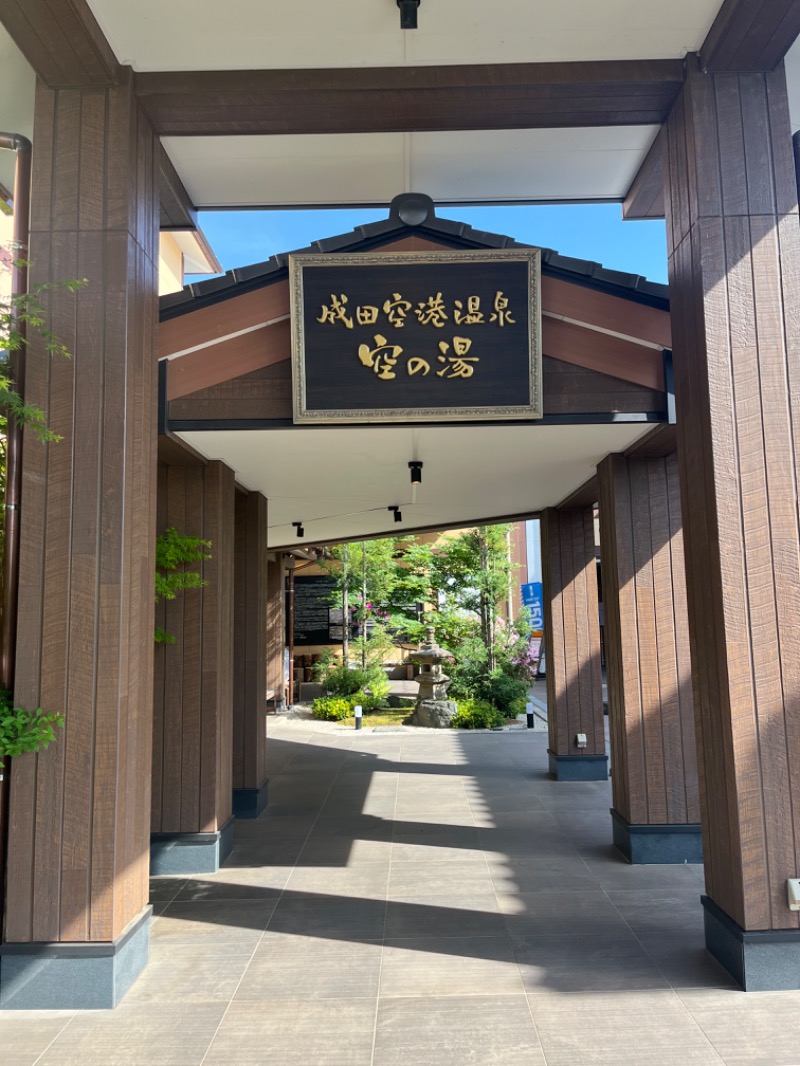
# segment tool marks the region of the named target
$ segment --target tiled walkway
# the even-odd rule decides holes
[[[800,993],[748,994],[737,992],[702,947],[701,870],[696,867],[629,868],[610,848],[609,790],[605,784],[556,784],[546,777],[546,738],[539,733],[380,735],[313,732],[313,727],[271,721],[271,806],[258,822],[239,824],[232,859],[218,875],[156,882],[151,965],[114,1012],[0,1015],[1,1066],[453,1066],[711,1066],[800,1065]]]

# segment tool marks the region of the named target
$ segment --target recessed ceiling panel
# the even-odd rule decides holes
[[[195,0],[88,0],[120,61],[142,70],[266,69],[393,66],[428,64],[497,63],[607,59],[677,58],[700,46],[720,6],[720,0],[575,0],[557,5],[547,0],[420,0],[418,30],[402,31],[396,0],[271,0],[230,0],[223,6]]]
[[[479,520],[538,511],[563,499],[593,476],[597,464],[607,453],[622,451],[653,427],[643,424],[537,426],[391,427],[195,432],[178,434],[206,457],[224,461],[236,471],[238,481],[248,489],[261,491],[269,500],[269,546],[281,546],[298,543],[291,523],[303,522],[306,543],[334,542],[384,532],[431,526],[455,527]],[[412,458],[423,461],[422,480],[414,498],[407,465]],[[395,527],[387,507],[400,505],[404,523]]]
[[[200,207],[386,204],[400,192],[423,191],[440,203],[500,202],[583,199],[620,199],[625,195],[655,135],[655,126],[456,132],[212,138],[178,137],[164,138],[165,146],[192,199]]]

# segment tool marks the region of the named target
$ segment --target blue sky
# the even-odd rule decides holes
[[[436,209],[439,216],[467,222],[476,228],[509,235],[525,243],[554,249],[565,255],[597,261],[609,268],[640,274],[654,281],[667,282],[665,224],[661,221],[622,222],[620,205],[616,204],[467,207],[444,207]],[[274,254],[306,246],[315,240],[349,231],[358,225],[387,217],[387,210],[331,210],[206,211],[200,213],[200,224],[225,270],[265,260]]]

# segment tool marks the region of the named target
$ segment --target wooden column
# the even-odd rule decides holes
[[[235,578],[234,589],[234,680],[233,703],[233,808],[236,818],[256,818],[267,805],[266,748],[267,622],[268,601],[267,500],[261,493],[236,493]]]
[[[217,869],[232,844],[232,759],[234,527],[235,491],[233,470],[216,460],[206,465],[182,466],[159,465],[159,530],[169,527],[211,541],[210,558],[197,565],[205,585],[186,591],[159,607],[157,621],[176,641],[159,646],[156,654],[152,813],[152,873],[208,872]]]
[[[65,725],[48,751],[14,760],[11,772],[10,839],[3,947],[0,951],[0,1005],[11,1007],[112,1006],[147,960],[148,918],[148,866],[153,666],[153,595],[155,504],[157,267],[158,242],[157,137],[134,97],[132,72],[123,70],[114,88],[52,91],[39,85],[36,97],[30,255],[32,284],[86,277],[88,282],[75,298],[59,288],[46,295],[49,325],[73,353],[72,359],[53,357],[35,337],[28,348],[26,399],[43,408],[60,441],[44,446],[28,432],[24,444],[18,638],[15,697],[19,705],[64,713]],[[58,946],[41,959],[30,955],[44,943],[75,945],[66,959]]]
[[[702,816],[706,870],[706,943],[748,988],[800,987],[800,915],[788,908],[786,879],[800,876],[800,523],[798,519],[798,462],[800,446],[800,233],[785,78],[782,67],[770,74],[703,74],[695,57],[688,58],[686,83],[665,126],[667,225],[678,417],[678,433],[695,703],[701,741]],[[769,930],[786,930],[780,939],[764,937]]]
[[[549,765],[551,774],[559,780],[606,780],[608,775],[608,761],[605,751],[597,577],[593,513],[591,508],[544,511],[541,518],[546,670],[549,735]]]
[[[273,694],[272,698],[276,708],[284,706],[285,676],[286,618],[285,570],[279,554],[278,558],[268,563],[267,610],[267,687]]]
[[[702,862],[699,802],[680,497],[677,457],[632,459],[613,454],[599,465],[601,554],[612,769],[614,840],[631,863],[669,863]]]

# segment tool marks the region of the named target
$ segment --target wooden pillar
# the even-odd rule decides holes
[[[285,569],[279,554],[275,560],[270,560],[268,565],[267,606],[267,689],[272,692],[272,699],[276,708],[285,707],[284,693],[286,688],[285,673],[286,617]]]
[[[151,870],[153,874],[214,872],[229,852],[232,844],[232,759],[234,526],[235,492],[233,470],[216,460],[205,465],[183,466],[159,465],[159,530],[170,528],[211,541],[210,558],[198,564],[204,587],[185,591],[159,607],[157,621],[176,642],[159,645],[156,656],[153,767]]]
[[[599,466],[601,553],[612,770],[614,842],[631,863],[702,863],[699,802],[682,528],[677,457],[634,459],[612,454]]]
[[[48,751],[15,759],[11,771],[9,864],[0,965],[0,1007],[68,1008],[113,1006],[146,962],[149,932],[148,867],[153,666],[153,603],[156,416],[156,357],[158,218],[157,177],[158,141],[134,97],[132,72],[123,69],[116,87],[51,91],[39,85],[36,96],[30,255],[32,284],[86,277],[88,282],[75,298],[59,288],[46,295],[50,326],[73,353],[72,359],[53,357],[35,337],[28,348],[26,400],[43,408],[60,441],[45,446],[25,433],[19,603],[15,696],[18,705],[64,713],[65,725]]]
[[[800,876],[800,523],[798,519],[798,464],[800,445],[800,231],[786,86],[782,67],[769,74],[703,74],[695,57],[688,58],[686,83],[665,126],[667,225],[680,462],[695,703],[700,738],[701,800],[707,895],[704,899],[707,945],[747,988],[800,988],[800,915],[787,907],[787,879]]]
[[[606,780],[608,776],[608,761],[605,751],[597,577],[593,513],[591,508],[544,511],[541,518],[546,671],[549,733],[549,765],[551,774],[559,780],[573,781]]]
[[[266,748],[267,632],[268,591],[267,586],[268,559],[267,550],[267,500],[261,493],[236,494],[236,523],[234,601],[233,780],[233,808],[236,818],[256,818],[267,805]]]

